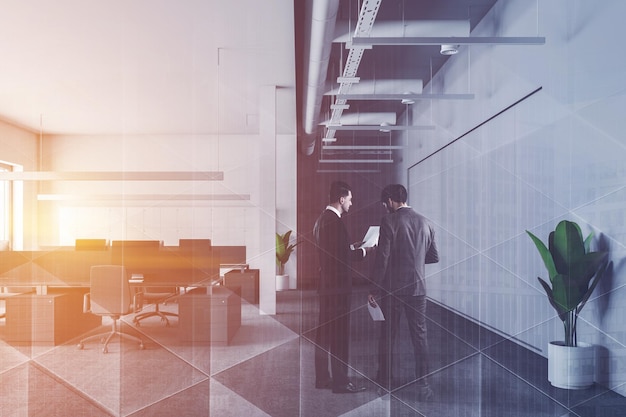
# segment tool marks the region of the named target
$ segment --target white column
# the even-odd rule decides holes
[[[258,182],[260,227],[259,236],[260,242],[259,265],[260,273],[259,306],[261,314],[276,314],[276,301],[275,282],[276,270],[275,261],[276,175],[276,86],[262,86],[259,93],[260,113],[259,121],[260,125],[260,165]]]

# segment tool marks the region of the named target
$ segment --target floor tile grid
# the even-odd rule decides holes
[[[462,327],[468,327],[477,326],[479,335],[486,332],[487,336],[478,344],[479,348],[473,351],[494,363],[513,378],[517,379],[535,391],[539,397],[544,397],[558,405],[565,407],[572,416],[585,415],[576,413],[572,408],[581,408],[582,404],[591,403],[596,399],[604,395],[609,391],[601,387],[595,387],[595,393],[587,392],[587,396],[582,396],[577,393],[565,392],[551,387],[545,377],[546,373],[544,364],[538,367],[544,372],[537,372],[533,373],[534,378],[527,378],[515,368],[517,364],[512,361],[517,355],[510,353],[516,350],[527,352],[531,355],[530,361],[542,363],[546,360],[535,353],[519,345],[514,337],[504,337],[490,332],[448,311],[456,320],[460,321]],[[509,353],[509,362],[491,353],[497,346],[508,345],[507,349],[514,347]],[[472,347],[471,343],[457,337],[455,333],[440,325],[433,319],[429,317],[429,323],[435,324],[456,339]],[[470,356],[460,357],[457,361],[440,368],[432,373],[440,372],[463,362],[462,361]],[[312,342],[314,342],[310,332],[309,337],[303,336]],[[489,342],[483,346],[479,345],[485,341]],[[564,401],[562,397],[569,398],[569,401]],[[402,387],[411,386],[410,382]],[[572,398],[577,399],[572,402]]]
[[[429,331],[434,336],[439,332],[443,340],[453,340],[457,346],[453,350],[452,359],[447,357],[438,364],[437,371],[432,373],[432,377],[462,369],[467,366],[468,360],[476,360],[494,374],[493,378],[486,375],[487,381],[501,376],[517,387],[515,380],[519,380],[528,396],[523,398],[539,398],[548,396],[550,401],[557,400],[556,406],[544,402],[544,408],[540,410],[551,417],[563,415],[584,417],[617,416],[614,410],[624,410],[623,398],[599,386],[583,392],[573,392],[551,388],[544,377],[545,359],[518,345],[513,338],[507,338],[487,333],[479,327],[472,329],[475,324],[469,323],[449,312],[442,312],[451,315],[447,317],[429,305]],[[293,314],[280,313],[270,319],[280,323],[285,327],[295,331],[297,342],[290,335],[292,341],[290,347],[284,344],[287,339],[279,340],[276,344],[264,346],[261,353],[257,352],[248,358],[233,364],[212,375],[211,379],[226,371],[236,372],[241,364],[247,362],[252,366],[256,366],[255,360],[262,355],[272,354],[279,347],[284,345],[284,349],[300,351],[299,368],[301,373],[307,368],[312,367],[312,350],[306,351],[299,347],[307,343],[312,346],[313,341],[303,331],[307,323],[312,321],[305,311],[305,305],[315,305],[310,300],[315,298],[298,291],[291,294],[287,297],[279,296],[279,306],[283,303],[295,303],[293,307],[286,308],[295,310]],[[439,415],[446,410],[450,411],[454,408],[472,415],[488,416],[495,411],[488,409],[488,404],[481,405],[484,409],[481,414],[475,403],[469,403],[469,409],[461,404],[448,404],[444,408],[439,403],[428,405],[421,404],[412,398],[410,379],[389,396],[389,415],[414,415],[432,417]],[[206,369],[202,367],[194,367],[195,362],[180,354],[166,342],[150,333],[151,329],[140,326],[137,330],[145,333],[152,343],[160,346],[170,354],[175,355],[187,364],[206,377]],[[366,410],[379,410],[381,399],[369,393],[362,400],[354,402],[353,412],[358,409],[361,414],[353,415],[367,415]],[[266,413],[252,403],[246,402],[247,392],[241,392],[242,406],[247,410],[258,410],[260,415],[282,415]],[[364,372],[368,368],[358,362],[353,366],[355,375],[367,382],[370,371]],[[302,385],[297,392],[301,397],[321,394]],[[512,415],[523,417],[536,417],[541,414],[530,414],[531,408],[526,411],[517,409]],[[37,358],[46,355],[46,349],[40,351],[34,347],[30,348],[30,357]],[[371,350],[365,349],[366,355],[361,355],[361,361],[371,361]],[[2,373],[20,366],[25,362],[18,360],[18,364],[6,366]],[[235,346],[235,350],[244,348],[245,343],[255,344],[255,340],[246,340],[239,346]],[[359,356],[359,343],[354,343],[357,359]],[[159,404],[145,404],[146,413],[152,406],[159,406]],[[361,314],[360,306],[353,310],[355,315]],[[224,353],[230,349],[217,348],[216,352]],[[41,364],[37,361],[40,371],[48,371]],[[566,411],[558,413],[559,406],[564,406]],[[363,340],[362,334],[357,333],[359,342]],[[350,415],[351,411],[345,411],[343,415]],[[225,388],[238,396],[231,388]],[[486,376],[478,372],[478,377]],[[200,386],[201,381],[192,386]],[[65,383],[62,377],[58,382]],[[463,331],[455,332],[460,327]],[[464,338],[457,337],[460,333]],[[536,363],[540,365],[527,365]],[[29,356],[18,353],[25,357]]]

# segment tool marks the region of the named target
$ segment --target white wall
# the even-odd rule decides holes
[[[537,275],[546,278],[544,267],[525,230],[531,231],[544,239],[562,218],[578,222],[586,233],[593,231],[608,249],[615,264],[613,275],[596,290],[595,297],[584,309],[579,323],[579,340],[599,344],[602,355],[599,382],[626,395],[626,280],[623,261],[626,251],[626,120],[622,114],[626,104],[626,60],[610,46],[624,37],[623,17],[626,13],[626,2],[619,0],[596,2],[566,0],[530,2],[526,0],[500,1],[473,32],[472,36],[546,36],[545,46],[463,46],[460,53],[450,59],[425,92],[476,93],[475,101],[437,101],[413,105],[413,120],[417,125],[431,118],[439,129],[412,142],[397,173],[400,179],[408,178],[410,204],[430,218],[436,225],[442,262],[429,268],[428,288],[430,297],[546,355],[548,341],[562,339],[562,327],[537,280]],[[540,91],[420,164],[414,164],[540,87]]]
[[[275,314],[274,284],[275,280],[274,231],[277,224],[294,224],[296,192],[292,190],[295,179],[296,135],[277,135],[272,127],[259,135],[115,136],[47,136],[44,148],[44,171],[145,171],[158,172],[181,171],[223,171],[224,181],[52,181],[42,183],[40,193],[75,196],[57,201],[39,201],[39,246],[73,245],[76,238],[135,239],[161,239],[165,245],[177,245],[180,238],[211,238],[214,245],[246,245],[250,267],[261,270],[262,293],[261,311],[268,314]],[[206,195],[245,196],[243,200],[219,200],[201,199]],[[277,181],[274,175],[277,153],[280,157],[281,180]],[[281,195],[280,210],[276,209],[275,187],[284,189]],[[270,113],[275,100],[273,87],[265,96],[270,96],[268,106]],[[157,195],[163,198],[134,199],[146,195]],[[268,123],[273,126],[275,121],[272,116]]]
[[[41,225],[40,245],[73,245],[76,238],[136,239],[161,239],[165,245],[177,245],[180,238],[211,238],[215,245],[245,245],[250,231],[258,229],[258,220],[255,216],[256,206],[254,198],[259,198],[253,185],[258,173],[250,167],[258,157],[258,141],[255,137],[241,136],[140,136],[55,136],[47,138],[44,156],[47,171],[146,171],[159,172],[182,171],[223,171],[224,181],[64,181],[43,183],[46,193],[76,196],[78,198],[61,201],[40,202],[40,213],[48,213],[48,221]],[[226,195],[248,195],[248,200],[208,200],[199,198],[209,194]],[[157,195],[164,198],[133,200],[138,196]]]

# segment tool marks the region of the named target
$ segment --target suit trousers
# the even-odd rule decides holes
[[[349,326],[350,294],[332,294],[330,295],[319,295],[319,318],[316,336],[315,363],[316,381],[321,382],[332,380],[334,387],[343,387],[349,382],[348,377],[349,337]]]
[[[381,333],[379,341],[379,364],[377,382],[387,388],[392,388],[394,357],[394,342],[396,338],[402,312],[405,314],[414,353],[415,367],[415,377],[420,385],[427,385],[425,377],[429,373],[428,358],[428,349],[426,319],[426,296],[408,296],[386,295],[381,301],[381,308],[385,317],[385,321],[381,322]]]

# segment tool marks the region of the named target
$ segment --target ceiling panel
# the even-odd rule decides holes
[[[406,93],[417,94],[414,98],[469,100],[473,98],[472,92],[458,91],[462,96],[437,96],[420,97],[418,93],[433,93],[427,87],[430,80],[447,60],[455,57],[440,54],[441,45],[374,45],[361,50],[360,56],[349,52],[355,45],[352,39],[392,36],[402,39],[406,37],[470,36],[471,31],[494,5],[495,0],[307,0],[307,8],[300,15],[300,24],[296,24],[297,36],[303,52],[300,56],[301,78],[298,83],[300,104],[302,108],[298,122],[301,151],[308,155],[321,153],[321,161],[326,156],[336,158],[341,152],[332,146],[353,145],[371,146],[394,145],[391,134],[369,127],[371,133],[361,130],[356,134],[348,129],[334,129],[338,122],[358,113],[395,113],[398,125],[407,122],[400,116],[408,109],[398,96]],[[357,61],[357,71],[349,74],[353,83],[341,83],[337,78],[346,76]],[[355,159],[363,159],[364,153],[351,149],[344,152]],[[391,85],[388,80],[406,80],[406,85]],[[374,24],[364,30],[362,23],[372,19]],[[333,35],[325,37],[318,35],[326,29]],[[371,84],[378,85],[375,92],[367,91]],[[357,94],[365,91],[368,95],[351,97],[350,93]],[[397,126],[399,136],[407,126]],[[315,56],[316,50],[327,55]],[[410,87],[409,81],[415,83],[415,88]],[[380,124],[369,120],[368,125]],[[334,137],[336,141],[322,141]],[[316,74],[321,74],[319,79],[315,79]]]

